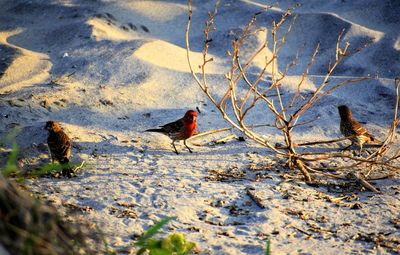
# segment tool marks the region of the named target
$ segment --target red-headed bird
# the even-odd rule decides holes
[[[174,149],[176,154],[179,154],[175,146],[175,141],[183,140],[185,145],[188,149],[191,154],[193,152],[186,143],[186,140],[195,134],[196,130],[196,125],[197,111],[190,110],[185,113],[184,117],[180,119],[162,126],[158,129],[149,129],[145,132],[156,132],[164,134],[168,136],[172,139],[172,145]]]
[[[341,133],[351,141],[351,145],[347,146],[346,149],[355,144],[359,145],[360,149],[360,153],[361,155],[362,148],[364,143],[369,143],[379,145],[383,143],[378,140],[372,135],[357,121],[353,118],[351,110],[346,105],[342,105],[338,107],[339,113],[341,119],[340,124],[340,129]]]
[[[57,161],[62,164],[68,164],[71,153],[71,145],[70,140],[67,134],[65,134],[61,127],[59,123],[54,121],[47,121],[45,127],[49,133],[47,141],[51,154],[52,162]]]

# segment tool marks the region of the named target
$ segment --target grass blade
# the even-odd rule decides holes
[[[266,244],[266,248],[265,255],[271,255],[271,243],[270,238],[268,238]]]
[[[140,237],[136,243],[136,245],[141,246],[145,245],[146,241],[147,240],[152,237],[159,232],[160,229],[170,221],[176,218],[177,217],[168,217],[158,222],[149,229]]]

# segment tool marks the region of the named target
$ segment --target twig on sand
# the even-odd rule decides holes
[[[302,233],[310,237],[312,237],[312,234],[311,234],[304,230],[298,227],[292,225],[292,229],[293,228]]]
[[[307,146],[320,144],[335,143],[341,141],[346,140],[352,137],[344,137],[340,138],[331,140],[319,141],[311,142],[301,143],[297,143],[299,144],[294,143],[294,146]]]
[[[227,127],[223,128],[215,129],[204,132],[198,133],[191,137],[186,140],[190,140],[194,139],[208,135],[217,133],[231,130],[234,128],[232,127]],[[268,127],[273,127],[273,125],[269,124],[256,124],[251,126],[252,128],[263,127],[267,126]]]
[[[50,84],[56,84],[65,78],[69,78],[70,77],[76,73],[76,71],[74,71],[70,73],[62,76],[58,78],[52,79],[51,78]]]
[[[266,208],[266,207],[262,201],[262,199],[258,196],[257,195],[256,191],[252,188],[246,188],[246,193],[257,205],[258,206],[263,209]]]
[[[220,139],[216,140],[211,143],[215,144],[218,144],[225,143],[232,140],[236,138],[236,135],[235,134],[231,134],[231,135],[224,137]]]
[[[205,143],[192,143],[193,145],[201,147],[204,146],[208,146],[212,145],[223,144],[236,138],[238,137],[234,134],[232,134],[225,137]]]
[[[81,164],[75,167],[74,166],[72,170],[74,173],[75,174],[80,170],[81,170],[85,163],[85,161],[82,161]]]
[[[211,130],[204,132],[198,133],[191,137],[186,140],[189,140],[195,139],[197,138],[212,134],[222,132],[227,131],[232,129],[232,127],[225,127],[227,128],[222,128]]]
[[[361,173],[349,173],[348,176],[353,179],[354,179],[364,187],[369,190],[373,192],[380,193],[382,193],[378,190],[371,184],[366,180],[364,175]]]

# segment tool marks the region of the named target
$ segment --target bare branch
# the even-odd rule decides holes
[[[289,108],[293,106],[295,99],[299,96],[301,89],[301,87],[305,81],[307,76],[308,76],[309,70],[312,65],[314,62],[320,46],[320,44],[318,43],[310,60],[305,70],[302,75],[301,80],[298,85],[297,87],[297,91],[296,92],[292,98],[289,105]]]
[[[300,169],[307,183],[312,183],[310,172],[328,177],[349,180],[344,174],[332,174],[325,171],[345,171],[350,169],[368,171],[358,178],[352,177],[368,189],[375,191],[373,186],[368,183],[367,176],[378,168],[392,169],[390,174],[398,173],[400,169],[394,161],[400,158],[400,148],[394,154],[390,148],[394,141],[397,127],[400,123],[398,116],[400,81],[397,77],[395,84],[396,90],[396,97],[394,117],[383,144],[376,150],[366,157],[356,157],[347,155],[343,153],[321,152],[295,152],[296,147],[333,143],[339,142],[352,137],[347,137],[331,140],[294,143],[292,131],[297,127],[311,123],[318,118],[297,123],[303,113],[314,106],[316,102],[328,94],[346,85],[363,81],[372,77],[353,77],[340,81],[332,85],[330,81],[333,73],[344,58],[356,53],[361,49],[349,53],[349,42],[341,46],[342,40],[345,30],[341,31],[337,38],[336,45],[335,59],[329,64],[327,72],[322,81],[309,96],[301,96],[303,88],[319,50],[319,43],[315,48],[313,53],[302,74],[294,94],[286,104],[282,97],[282,88],[285,84],[285,79],[290,70],[297,62],[299,53],[297,53],[295,59],[290,62],[283,71],[278,70],[277,62],[279,53],[286,41],[296,19],[294,16],[282,37],[278,38],[278,31],[291,15],[292,10],[288,9],[281,17],[278,22],[272,22],[272,29],[269,31],[272,37],[272,56],[266,59],[263,68],[256,73],[254,79],[250,80],[246,72],[256,59],[267,47],[267,40],[252,54],[246,59],[241,59],[242,48],[246,46],[245,42],[248,37],[259,32],[259,29],[252,30],[257,17],[261,12],[255,14],[245,26],[240,36],[232,41],[232,49],[228,51],[231,66],[229,72],[225,75],[227,83],[226,90],[220,98],[211,94],[206,75],[207,64],[214,60],[208,56],[211,31],[215,28],[214,19],[217,14],[217,4],[212,12],[208,12],[208,19],[205,24],[204,35],[203,59],[199,66],[201,75],[196,74],[191,64],[189,42],[189,33],[192,14],[192,1],[189,0],[189,18],[186,30],[186,38],[187,58],[191,73],[200,88],[220,112],[222,116],[232,127],[213,130],[196,135],[192,138],[233,129],[237,129],[250,139],[272,150],[280,157],[285,158],[289,167]],[[273,114],[275,118],[274,125],[266,125],[274,127],[280,131],[285,142],[285,146],[279,147],[275,146],[264,136],[255,132],[256,125],[245,123],[244,119],[255,107],[260,100],[266,103],[267,111]],[[274,89],[276,90],[276,99],[272,100],[267,94]],[[271,83],[265,79],[267,68],[271,70]],[[267,83],[265,88],[258,85],[263,81]],[[242,79],[247,87],[243,88],[240,83]],[[312,166],[317,163],[321,163],[322,167]],[[336,165],[326,166],[327,161]],[[292,114],[288,115],[290,109]]]
[[[319,86],[314,92],[312,96],[292,115],[290,121],[297,118],[300,115],[305,111],[309,109],[319,98],[319,94],[325,87],[329,82],[329,78],[330,78],[333,72],[339,63],[341,62],[347,51],[350,43],[346,43],[345,47],[342,49],[339,47],[340,39],[344,31],[343,31],[338,35],[336,54],[336,60],[334,64],[330,67],[323,81]],[[348,82],[344,84],[347,84],[353,82],[351,81]]]

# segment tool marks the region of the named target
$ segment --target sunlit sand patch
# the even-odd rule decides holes
[[[16,90],[24,86],[42,82],[49,78],[49,72],[52,66],[51,62],[49,60],[49,56],[45,54],[28,50],[9,43],[8,43],[7,39],[13,36],[17,35],[23,32],[23,29],[16,29],[16,30],[4,32],[0,32],[0,43],[1,43],[10,47],[16,49],[20,52],[20,55],[14,59],[8,68],[6,69],[4,74],[0,80],[0,92],[8,89],[12,87],[13,90]]]
[[[134,56],[140,59],[160,67],[182,72],[188,72],[190,71],[187,60],[186,49],[177,46],[164,41],[157,40],[145,44],[138,49],[134,54]],[[199,53],[191,52],[190,57],[194,70],[200,72],[198,66],[202,63],[203,59],[203,54]],[[220,73],[215,63],[212,62],[207,64],[207,73]],[[210,58],[211,56],[207,56]]]
[[[400,51],[400,36],[399,36],[396,41],[394,45],[394,48],[399,51]]]
[[[161,1],[132,1],[128,3],[121,1],[120,5],[122,5],[124,9],[130,9],[154,21],[164,22],[172,20],[178,16],[187,14],[187,6],[183,4],[178,4]]]

